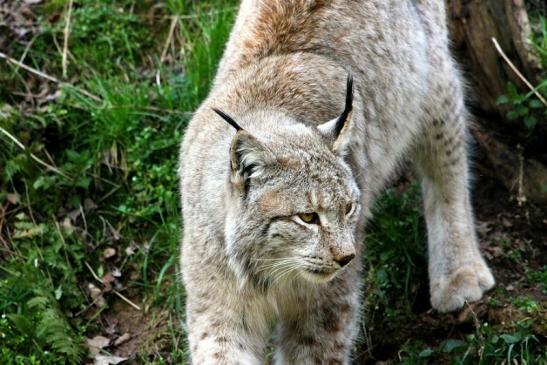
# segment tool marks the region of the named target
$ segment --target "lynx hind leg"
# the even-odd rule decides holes
[[[432,122],[424,128],[424,136],[415,153],[417,170],[420,173],[428,235],[429,270],[431,305],[442,313],[460,309],[466,301],[475,301],[480,299],[485,291],[493,287],[494,279],[479,251],[470,199],[468,163],[466,151],[466,121],[468,117],[463,102],[463,95],[457,79],[447,84],[453,86],[440,88],[442,97],[436,104],[436,110],[428,113]]]

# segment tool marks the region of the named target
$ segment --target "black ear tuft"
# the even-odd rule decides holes
[[[333,131],[335,137],[338,137],[344,126],[352,110],[353,106],[353,96],[354,98],[353,89],[353,76],[349,73],[347,79],[346,93],[345,106],[343,111],[337,120]]]
[[[227,114],[224,112],[218,109],[214,108],[211,109],[216,113],[229,124],[238,131],[243,130],[243,128],[239,126],[235,120]]]

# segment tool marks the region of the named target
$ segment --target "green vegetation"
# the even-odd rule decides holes
[[[176,177],[178,145],[189,117],[208,92],[234,17],[236,2],[175,0],[138,2],[129,0],[74,0],[67,56],[66,76],[63,80],[63,40],[68,0],[54,0],[33,9],[39,26],[24,43],[10,43],[9,56],[35,69],[68,82],[61,85],[0,59],[0,127],[24,145],[24,151],[6,134],[0,131],[0,364],[41,364],[90,363],[86,340],[109,332],[112,339],[121,336],[121,329],[112,330],[113,318],[120,317],[117,329],[130,322],[135,326],[137,346],[132,347],[137,364],[184,364],[187,353],[184,331],[184,292],[177,275],[178,250],[181,226]],[[413,334],[423,312],[428,309],[425,234],[418,187],[414,185],[398,193],[390,189],[377,205],[375,220],[371,223],[364,260],[369,269],[365,281],[366,329],[356,353],[377,352],[376,342],[404,364],[438,363],[442,360],[458,364],[499,363],[546,364],[541,339],[531,320],[544,312],[544,305],[525,296],[511,303],[503,291],[491,298],[495,308],[509,305],[521,314],[504,324],[468,326],[434,338],[423,328]],[[529,282],[545,285],[545,268],[528,272]],[[128,321],[127,313],[138,313],[140,317]],[[101,352],[107,356],[112,347],[105,346]],[[522,100],[531,106],[531,95]],[[141,309],[133,311],[129,302]]]
[[[449,339],[442,342],[435,348],[428,347],[418,341],[408,342],[401,351],[401,363],[407,365],[444,363],[453,364],[467,364],[471,365],[478,364],[547,364],[547,356],[537,338],[530,334],[530,323],[522,323],[514,333],[501,333],[497,330],[490,327],[487,322],[479,327],[476,334],[470,334],[463,339]]]
[[[421,200],[418,184],[413,184],[408,190],[399,195],[393,190],[388,190],[377,205],[373,220],[369,224],[369,229],[365,241],[366,242],[364,260],[368,269],[366,293],[367,305],[371,313],[370,317],[375,319],[375,312],[383,317],[382,326],[396,330],[399,325],[398,319],[412,312],[412,308],[415,303],[419,285],[427,285],[427,268],[425,228],[423,220]]]
[[[528,130],[532,132],[539,120],[543,120],[547,119],[547,108],[539,99],[534,92],[540,93],[545,99],[547,96],[547,72],[544,73],[543,78],[534,88],[534,91],[530,91],[522,92],[512,83],[507,84],[507,95],[502,95],[497,99],[498,104],[507,105],[510,109],[507,113],[507,119],[514,121],[521,121]],[[540,61],[545,70],[547,70],[547,18],[538,14],[536,23],[537,27],[531,42],[540,57]]]
[[[168,312],[166,337],[178,343],[166,343],[169,352],[139,354],[141,361],[159,364],[168,360],[182,362],[185,356],[180,324],[184,317],[183,290],[177,278],[176,268],[179,241],[180,221],[176,174],[179,142],[191,113],[207,93],[231,25],[235,9],[220,2],[203,4],[170,0],[165,7],[146,5],[137,8],[134,1],[75,1],[72,14],[67,75],[76,87],[63,87],[2,61],[0,65],[0,126],[24,144],[27,151],[22,150],[5,135],[1,134],[0,204],[6,220],[0,222],[3,237],[0,254],[0,364],[37,364],[80,363],[86,355],[83,339],[101,332],[99,317],[119,299],[114,290],[129,298],[152,317],[161,310]],[[62,73],[62,55],[53,44],[62,44],[66,1],[55,1],[35,9],[39,18],[40,29],[29,48],[14,43],[10,56],[59,79]],[[94,305],[88,284],[102,288],[103,306]],[[116,276],[111,289],[95,280],[93,274],[102,279],[113,272]],[[54,164],[62,174],[38,164],[29,157],[31,153],[49,164]],[[160,59],[175,16],[175,27],[165,54],[169,62]],[[26,99],[20,93],[38,94],[40,87],[47,92],[42,98]],[[103,253],[112,247],[117,254],[108,258]]]
[[[544,333],[547,324],[545,303],[541,303],[530,297],[518,295],[511,304],[507,291],[498,289],[491,294],[490,305],[504,320],[492,316],[497,323],[493,324],[480,320],[478,314],[471,309],[467,319],[456,320],[450,315],[434,319],[423,314],[428,307],[426,241],[419,189],[418,184],[413,184],[401,194],[392,189],[388,190],[377,204],[375,216],[369,225],[364,258],[368,272],[365,282],[365,338],[360,338],[361,345],[367,349],[378,347],[380,353],[392,346],[403,346],[397,351],[399,363],[408,365],[427,364],[547,364],[547,354],[545,350],[545,339],[536,333]],[[529,273],[529,282],[545,284],[545,270],[534,270]],[[436,335],[429,330],[436,326],[441,335]],[[511,252],[506,253],[507,258],[511,259]],[[450,328],[452,333],[444,333]]]

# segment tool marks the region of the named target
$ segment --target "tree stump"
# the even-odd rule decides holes
[[[478,124],[471,129],[484,160],[479,165],[481,169],[489,169],[486,175],[495,177],[520,200],[528,200],[538,204],[547,204],[547,138],[547,118],[539,119],[532,134],[522,124],[505,117],[512,106],[497,104],[498,97],[507,94],[507,82],[515,84],[521,92],[529,92],[528,88],[496,51],[492,39],[496,39],[513,64],[533,85],[537,85],[545,75],[539,56],[531,41],[532,33],[526,5],[534,7],[535,12],[547,11],[547,3],[543,0],[529,0],[528,5],[522,0],[445,0],[448,20],[454,50],[470,84],[469,101],[473,110],[478,117]]]
[[[448,20],[454,48],[464,66],[471,76],[474,91],[481,109],[487,112],[504,114],[496,102],[499,96],[507,93],[507,82],[510,81],[524,89],[525,85],[521,81],[502,59],[493,46],[492,38],[496,38],[503,49],[518,69],[534,84],[538,83],[542,68],[539,58],[530,41],[532,33],[526,8],[522,0],[446,0]]]

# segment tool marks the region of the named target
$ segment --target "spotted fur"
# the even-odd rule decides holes
[[[450,55],[442,0],[243,0],[211,92],[191,120],[182,143],[180,171],[184,227],[181,267],[187,295],[187,323],[193,364],[262,364],[266,344],[273,338],[276,364],[348,364],[359,321],[361,262],[351,257],[361,255],[363,231],[373,200],[404,161],[412,160],[421,178],[428,235],[431,304],[442,313],[460,308],[466,300],[476,300],[495,283],[478,249],[469,195],[468,180],[466,113],[461,78]],[[352,108],[342,125],[336,122],[347,105],[346,75],[354,76]],[[316,212],[319,224],[306,224],[298,215]]]

